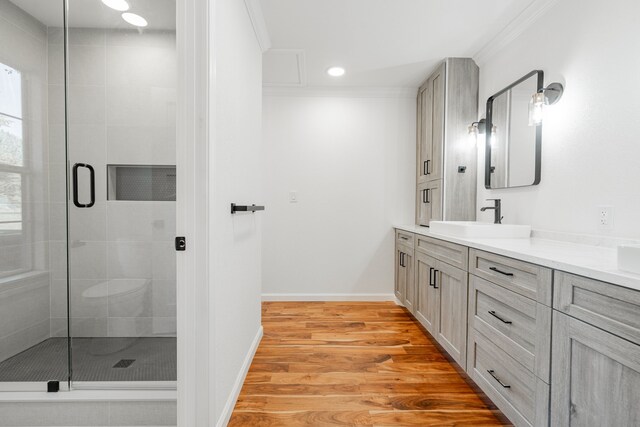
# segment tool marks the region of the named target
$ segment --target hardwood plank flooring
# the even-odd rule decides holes
[[[272,427],[323,426],[486,426],[509,425],[506,419],[448,357],[405,309],[391,302],[264,302],[262,307],[264,334],[244,384],[230,421],[230,426]]]

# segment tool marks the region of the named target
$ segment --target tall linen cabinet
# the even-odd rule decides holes
[[[476,211],[477,147],[468,133],[468,126],[478,119],[478,100],[479,68],[471,58],[446,58],[420,87],[417,98],[417,164],[416,223],[427,227],[431,220],[476,220]]]

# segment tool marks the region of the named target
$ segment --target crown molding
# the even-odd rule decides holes
[[[553,7],[559,0],[535,0],[528,6],[517,16],[502,30],[472,56],[476,63],[480,65],[486,62],[494,55],[506,47],[535,23]]]
[[[259,0],[245,0],[245,4],[256,36],[258,42],[263,53],[271,48],[271,42],[267,27]]]
[[[416,99],[418,89],[411,87],[371,87],[349,86],[325,86],[303,87],[285,87],[263,86],[263,95],[277,97],[332,97],[357,98],[407,98]]]

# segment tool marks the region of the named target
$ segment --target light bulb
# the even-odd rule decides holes
[[[493,125],[491,131],[491,132],[490,142],[492,149],[496,147],[497,143],[497,126],[495,125]]]
[[[542,123],[544,115],[544,107],[546,103],[546,98],[543,92],[538,92],[533,95],[530,101],[529,106],[529,126],[536,126]]]
[[[470,145],[473,146],[477,145],[478,127],[479,126],[475,123],[474,123],[468,127],[468,140]]]

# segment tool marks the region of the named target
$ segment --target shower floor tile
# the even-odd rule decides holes
[[[73,381],[176,381],[176,337],[105,338],[72,338]],[[66,381],[68,375],[67,338],[50,338],[0,363],[0,382],[34,382],[55,380]]]

